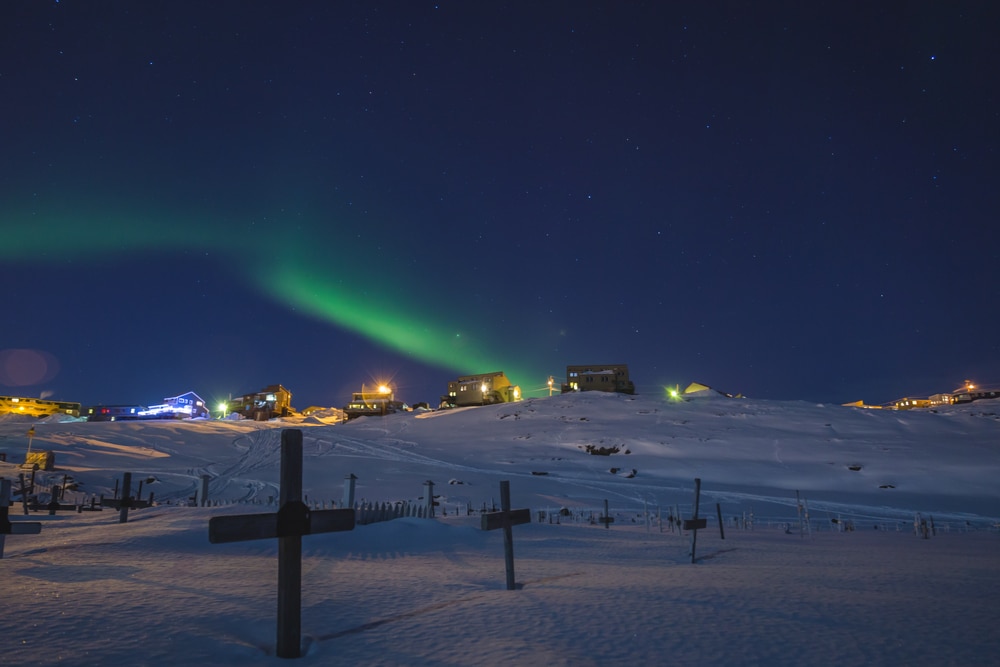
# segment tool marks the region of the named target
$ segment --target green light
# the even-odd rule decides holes
[[[476,336],[467,333],[453,334],[460,327],[454,323],[432,324],[431,320],[445,319],[442,314],[432,312],[423,299],[399,298],[391,300],[386,296],[400,292],[400,288],[389,283],[379,289],[357,290],[354,280],[333,281],[319,271],[300,268],[303,264],[297,263],[279,265],[273,273],[261,276],[257,286],[277,300],[360,334],[389,348],[428,363],[455,370],[460,374],[502,370],[515,385],[533,374],[522,370],[521,364],[514,366],[502,360],[501,352],[518,341],[503,341],[507,328],[493,332],[488,325]],[[364,280],[367,287],[375,286],[373,276]]]
[[[129,207],[130,201],[101,200],[85,195],[74,197],[67,194],[59,203],[42,207],[33,202],[19,209],[15,204],[0,212],[11,224],[0,239],[0,259],[15,262],[60,262],[70,257],[81,261],[104,262],[108,256],[135,256],[136,250],[175,253],[197,250],[211,255],[242,273],[264,294],[283,304],[363,336],[405,356],[455,371],[456,375],[503,371],[513,384],[530,384],[534,375],[523,342],[531,334],[509,316],[498,318],[489,313],[471,312],[460,293],[424,298],[412,286],[443,279],[413,271],[383,269],[411,264],[383,256],[394,250],[397,255],[415,251],[404,239],[361,241],[343,221],[302,224],[302,230],[327,230],[313,234],[308,231],[276,233],[281,227],[276,218],[266,212],[247,215],[234,210],[212,216],[202,211],[165,210],[152,205]],[[39,247],[38,230],[45,229],[45,243]]]

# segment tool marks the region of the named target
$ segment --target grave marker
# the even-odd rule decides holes
[[[278,513],[212,517],[209,523],[209,542],[219,543],[278,537],[278,562],[277,657],[298,658],[301,654],[301,541],[303,535],[329,532],[354,530],[355,514],[353,508],[312,511],[302,502],[302,432],[298,429],[283,429],[281,436],[281,457]]]
[[[342,506],[349,508],[353,507],[355,502],[355,496],[356,482],[358,477],[352,473],[345,475],[342,502]]]
[[[608,505],[608,501],[606,498],[604,501],[604,514],[598,518],[599,522],[604,524],[606,529],[610,528],[610,524],[614,522],[614,517],[610,516],[609,511]]]
[[[32,473],[32,488],[29,490],[23,473],[19,473],[20,488],[18,492],[21,496],[21,501],[24,515],[29,515],[28,500],[29,493],[33,493],[34,473]]]
[[[4,548],[6,536],[12,534],[38,534],[41,530],[41,523],[35,522],[18,522],[12,523],[9,519],[9,508],[11,500],[11,484],[10,480],[4,479],[0,479],[0,559],[3,559]]]
[[[481,529],[486,530],[503,529],[506,572],[506,590],[515,590],[515,585],[512,534],[512,526],[531,522],[530,509],[511,510],[510,503],[510,481],[500,481],[501,511],[486,513],[481,516]]]
[[[101,496],[99,504],[103,507],[110,507],[119,510],[119,523],[127,523],[128,519],[128,513],[130,509],[139,509],[151,507],[153,503],[153,494],[151,491],[148,502],[143,500],[138,495],[131,497],[131,484],[132,472],[123,472],[121,487],[121,497],[119,497],[119,481],[115,479],[115,497],[112,499],[107,499]],[[141,491],[141,481],[139,487]]]
[[[210,474],[201,474],[200,506],[204,507],[208,506]]]
[[[700,498],[700,488],[701,482],[700,478],[695,478],[695,485],[693,513],[692,519],[683,521],[683,529],[691,531],[691,546],[690,550],[691,560],[691,564],[696,562],[696,550],[697,530],[706,528],[707,524],[707,520],[703,518],[699,519],[698,515]]]

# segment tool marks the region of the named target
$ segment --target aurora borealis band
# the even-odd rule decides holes
[[[435,403],[457,375],[503,371],[530,396],[544,395],[547,377],[563,381],[567,365],[626,363],[641,394],[695,381],[747,396],[841,402],[947,391],[967,379],[1000,385],[1000,351],[992,338],[974,334],[997,329],[998,282],[982,278],[998,261],[995,182],[999,157],[995,88],[981,84],[1000,74],[993,38],[1000,11],[990,6],[934,7],[900,13],[887,6],[726,7],[695,3],[297,3],[293,6],[179,2],[161,6],[17,1],[0,6],[0,119],[0,275],[5,297],[0,357],[47,360],[42,374],[0,374],[0,393],[44,395],[87,403],[143,403],[191,390],[210,400],[280,382],[293,392],[295,405],[343,405],[363,383],[392,378],[403,401]],[[957,326],[978,345],[953,344]]]
[[[503,348],[503,318],[500,314],[482,327],[453,321],[430,300],[407,294],[394,282],[401,279],[401,272],[389,266],[366,266],[364,253],[344,247],[343,235],[311,236],[314,245],[283,230],[276,232],[283,240],[274,244],[268,234],[245,233],[184,215],[109,213],[48,215],[35,211],[10,217],[25,222],[16,226],[22,231],[8,234],[2,259],[13,264],[32,256],[32,261],[72,261],[81,266],[114,260],[116,256],[150,251],[173,253],[183,250],[217,257],[234,271],[233,279],[252,285],[255,292],[270,297],[277,304],[299,310],[346,331],[354,332],[396,353],[461,374],[468,374],[470,369],[503,369],[512,376],[531,377],[518,363],[502,363],[500,356],[487,351]],[[48,229],[49,241],[44,244],[42,257],[35,254],[38,228]]]

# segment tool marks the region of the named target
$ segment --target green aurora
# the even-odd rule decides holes
[[[264,295],[290,309],[303,312],[368,339],[404,356],[453,371],[457,376],[503,370],[514,384],[522,383],[522,393],[538,392],[545,379],[544,372],[525,370],[522,364],[506,363],[498,352],[511,349],[519,340],[518,327],[508,319],[488,316],[463,317],[460,323],[450,311],[461,297],[408,295],[399,285],[418,282],[395,271],[373,269],[372,251],[364,246],[352,248],[336,237],[308,238],[291,234],[264,234],[253,221],[236,224],[208,220],[205,215],[136,213],[114,206],[75,206],[70,210],[23,210],[4,214],[4,219],[21,221],[0,245],[0,259],[11,262],[103,261],[140,252],[204,252],[218,257]],[[45,244],[38,244],[39,230],[44,234]],[[379,261],[379,265],[392,265],[392,261]],[[83,214],[81,210],[102,211]]]

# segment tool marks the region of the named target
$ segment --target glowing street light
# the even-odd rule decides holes
[[[549,394],[550,398],[553,394],[554,388],[554,377],[550,375],[548,378],[547,382]]]

